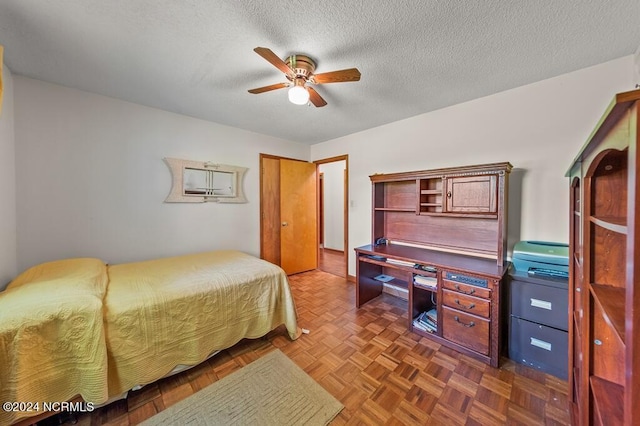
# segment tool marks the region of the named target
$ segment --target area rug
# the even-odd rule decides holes
[[[279,350],[275,350],[150,418],[141,424],[146,426],[191,425],[327,425],[342,409],[343,405],[318,384],[291,360]]]

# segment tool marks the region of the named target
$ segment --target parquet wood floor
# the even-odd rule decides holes
[[[318,269],[325,272],[341,277],[345,277],[346,268],[346,264],[344,256],[344,252],[340,252],[335,250],[320,248],[319,251],[318,262]]]
[[[385,294],[356,310],[354,285],[342,278],[318,270],[289,277],[297,306],[300,326],[311,331],[292,343],[282,329],[275,330],[262,339],[242,342],[190,370],[147,386],[130,394],[128,398],[78,417],[78,425],[131,425],[136,424],[240,368],[278,347],[345,406],[332,425],[364,424],[369,425],[566,425],[570,423],[568,407],[567,382],[514,363],[505,357],[500,368],[493,368],[407,331],[405,315],[406,302]]]

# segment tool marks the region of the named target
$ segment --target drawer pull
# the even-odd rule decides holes
[[[454,285],[454,286],[457,291],[464,294],[471,295],[475,293],[475,289],[471,289],[471,290],[467,292],[463,291],[459,285],[457,284]]]
[[[595,339],[594,342],[595,345],[601,346],[603,344],[601,340],[597,339]]]
[[[531,298],[531,306],[539,308],[548,310],[552,310],[552,303],[547,301]]]
[[[456,300],[455,298],[454,303],[464,309],[469,309],[469,310],[474,308],[476,304],[472,303],[470,305],[466,306],[460,303],[460,302],[457,298]]]
[[[472,320],[470,323],[466,324],[460,321],[459,317],[458,316],[454,316],[454,320],[465,327],[470,328],[475,326],[475,324]]]
[[[549,351],[551,351],[552,347],[552,344],[548,342],[531,337],[530,340],[530,344],[539,348]]]

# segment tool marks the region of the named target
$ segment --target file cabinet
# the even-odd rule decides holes
[[[509,351],[509,358],[517,362],[540,370],[566,380],[568,375],[568,280],[537,278],[515,273],[509,276],[509,337],[508,341]]]

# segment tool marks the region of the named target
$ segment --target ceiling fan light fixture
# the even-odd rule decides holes
[[[269,49],[264,47],[257,47],[253,50],[263,58],[273,65],[279,70],[284,73],[288,82],[277,83],[266,86],[248,90],[249,93],[258,94],[289,87],[288,96],[290,102],[299,105],[307,105],[311,104],[317,107],[322,107],[328,104],[317,91],[311,86],[307,86],[307,83],[314,85],[320,84],[359,81],[361,75],[359,70],[355,68],[346,69],[315,74],[315,62],[309,57],[305,55],[292,55],[284,60],[281,59]]]
[[[288,94],[289,101],[294,104],[299,105],[306,105],[309,101],[310,96],[308,91],[305,86],[305,80],[297,78],[294,85],[289,89]]]

